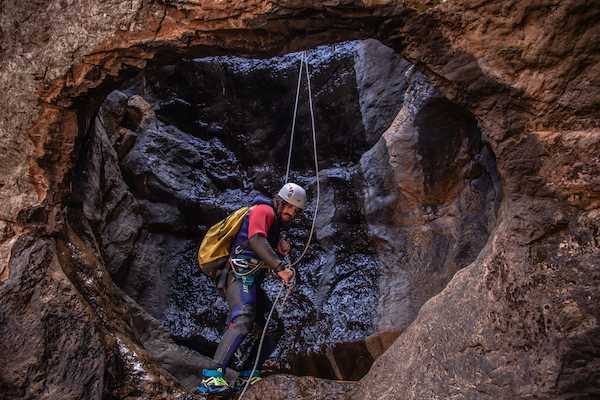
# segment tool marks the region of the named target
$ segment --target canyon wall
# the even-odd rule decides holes
[[[415,65],[445,99],[475,115],[495,155],[504,193],[492,234],[474,260],[454,276],[446,288],[424,304],[414,322],[377,361],[353,394],[345,389],[335,396],[362,398],[581,398],[599,396],[599,243],[600,145],[598,76],[600,32],[597,5],[588,1],[483,2],[451,0],[443,2],[405,1],[272,2],[250,1],[44,1],[34,4],[12,0],[0,5],[1,169],[0,205],[1,319],[4,341],[0,348],[2,360],[20,360],[2,365],[1,390],[13,397],[123,398],[129,393],[148,398],[192,396],[160,367],[132,326],[135,308],[103,271],[108,262],[119,263],[119,259],[103,260],[88,226],[72,232],[67,221],[82,218],[67,212],[77,155],[104,97],[141,69],[188,58],[225,54],[266,57],[348,39],[376,38]],[[395,143],[410,142],[410,113],[400,114],[375,148],[389,155],[388,190],[403,190],[425,200],[439,188],[429,187],[426,179],[405,180],[407,169],[418,174],[430,163],[407,164]],[[408,220],[424,222],[436,212],[433,206]],[[276,380],[268,379],[255,390],[263,395]],[[41,375],[23,376],[22,370],[39,370]],[[302,396],[271,390],[282,398]],[[66,336],[64,321],[73,321]],[[302,387],[300,379],[289,389]],[[74,366],[88,364],[87,371]]]
[[[399,335],[414,319],[421,305],[444,288],[456,271],[471,263],[483,247],[494,226],[502,191],[492,152],[473,115],[445,100],[412,65],[374,39],[319,47],[304,54],[310,68],[319,170],[317,191],[306,76],[296,116],[290,179],[306,187],[310,196],[306,210],[285,234],[298,257],[314,228],[313,240],[297,269],[298,279],[282,311],[286,333],[269,366],[272,370],[343,380],[362,378],[382,350],[371,351],[369,343]],[[206,356],[212,356],[226,319],[227,308],[210,281],[200,273],[195,255],[208,227],[258,195],[269,197],[284,183],[301,52],[264,60],[225,56],[182,61],[145,70],[106,97],[90,130],[76,168],[68,211],[82,215],[93,233],[98,252],[114,281],[151,316],[162,322],[175,341]],[[279,282],[266,281],[267,291],[275,299]],[[388,179],[395,171],[407,170],[400,181]],[[360,359],[359,365],[347,365],[341,357]]]

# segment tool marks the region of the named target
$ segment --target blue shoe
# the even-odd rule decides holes
[[[260,375],[260,371],[256,370],[251,378],[252,370],[244,370],[239,373],[234,385],[234,390],[243,390],[248,383],[251,385],[256,383],[262,379]]]
[[[201,394],[206,395],[213,395],[223,397],[231,395],[233,391],[228,385],[224,378],[224,372],[222,368],[215,370],[210,370],[204,369],[203,372],[204,378],[200,385],[197,389]]]

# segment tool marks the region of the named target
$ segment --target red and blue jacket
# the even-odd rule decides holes
[[[251,237],[256,234],[260,234],[266,238],[272,249],[276,250],[280,236],[280,227],[272,201],[259,196],[256,196],[251,205],[257,205],[251,208],[244,218],[242,225],[233,243],[232,250],[234,254],[237,247],[245,244],[246,248],[239,254],[253,257],[259,259],[254,251],[246,242]]]

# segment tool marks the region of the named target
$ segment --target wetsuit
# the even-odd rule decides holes
[[[265,269],[261,268],[254,273],[246,276],[240,276],[231,268],[227,277],[225,292],[230,312],[229,318],[230,323],[220,342],[213,359],[223,368],[227,367],[230,360],[244,338],[252,329],[255,322],[263,331],[272,303],[260,285],[265,274]],[[285,268],[275,250],[280,238],[280,228],[276,213],[270,200],[257,196],[251,204],[255,205],[246,216],[232,246],[232,255],[237,247],[242,245],[243,251],[236,256],[242,259],[252,266],[263,261],[269,269],[278,272]],[[268,327],[263,344],[257,368],[266,360],[275,348],[283,333],[283,324],[277,315],[272,315]],[[251,369],[256,359],[259,341],[257,340],[242,369]],[[237,272],[244,273],[237,268]]]

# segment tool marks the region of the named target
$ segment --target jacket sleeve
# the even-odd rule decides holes
[[[258,233],[249,238],[249,244],[258,257],[259,258],[266,263],[269,268],[275,272],[279,272],[285,269],[282,262],[275,252],[271,247],[267,239],[267,238]]]

